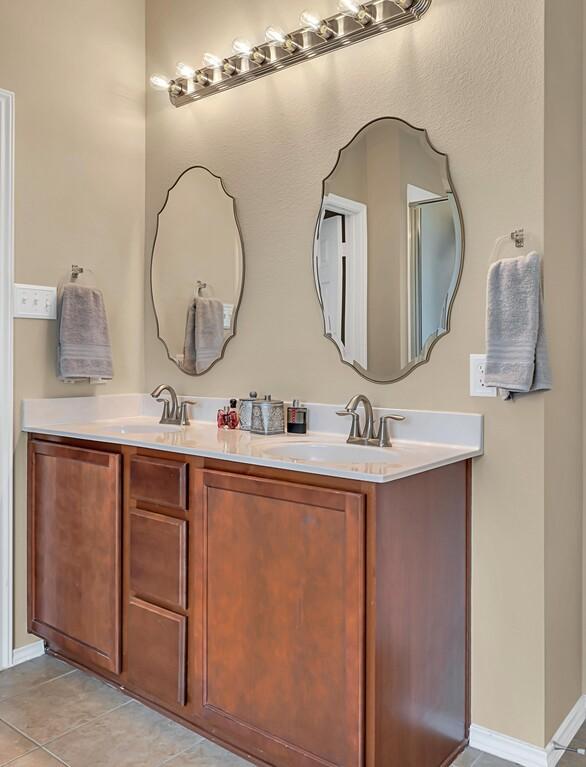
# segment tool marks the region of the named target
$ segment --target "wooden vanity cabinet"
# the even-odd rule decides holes
[[[134,695],[258,764],[276,767],[444,767],[467,743],[469,723],[469,462],[458,463],[401,480],[379,485],[119,446],[93,445],[49,437],[30,440],[31,630],[48,641],[50,650],[110,679]],[[83,565],[107,586],[108,601],[89,591],[90,603],[99,607],[99,635],[90,634],[82,616],[72,622],[73,607],[83,614],[85,605],[63,583],[78,578]],[[108,559],[102,546],[93,546],[98,536],[112,545]],[[86,521],[76,519],[89,505]],[[80,650],[93,642],[94,654]]]
[[[121,455],[112,452],[32,440],[29,444],[28,480],[29,485],[28,555],[29,577],[28,621],[30,631],[46,639],[52,648],[85,665],[117,674],[120,670],[121,612]]]

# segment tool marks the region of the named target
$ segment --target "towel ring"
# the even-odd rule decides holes
[[[527,254],[533,251],[540,252],[540,243],[538,237],[532,233],[522,229],[517,229],[509,234],[499,237],[496,241],[489,261],[490,265],[504,258],[513,258]],[[506,255],[502,253],[508,248]]]

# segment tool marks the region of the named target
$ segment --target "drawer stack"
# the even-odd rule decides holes
[[[187,594],[188,510],[188,464],[183,462],[135,455],[131,460],[129,475],[130,498],[128,520],[128,607],[126,633],[126,667],[128,683],[154,702],[167,706],[184,706],[186,702],[186,654],[188,609]]]

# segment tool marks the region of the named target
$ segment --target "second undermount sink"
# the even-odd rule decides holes
[[[395,462],[398,456],[398,451],[388,448],[383,448],[354,444],[303,442],[292,442],[266,446],[259,449],[259,453],[268,458],[273,458],[286,461],[300,461],[312,463],[324,463],[340,465],[353,464],[388,463]]]

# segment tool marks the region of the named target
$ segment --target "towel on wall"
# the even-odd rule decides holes
[[[224,309],[223,304],[219,299],[198,297],[190,305],[187,316],[184,347],[183,369],[192,374],[205,372],[221,356],[224,340]]]
[[[487,290],[487,355],[485,377],[485,384],[502,390],[503,399],[510,399],[516,394],[551,389],[551,373],[544,324],[541,258],[535,251],[524,256],[496,261],[489,270]]]
[[[96,288],[78,285],[72,282],[64,285],[59,297],[58,328],[58,373],[63,382],[88,382],[97,383],[112,379],[113,375],[112,357],[106,312],[102,292]]]

